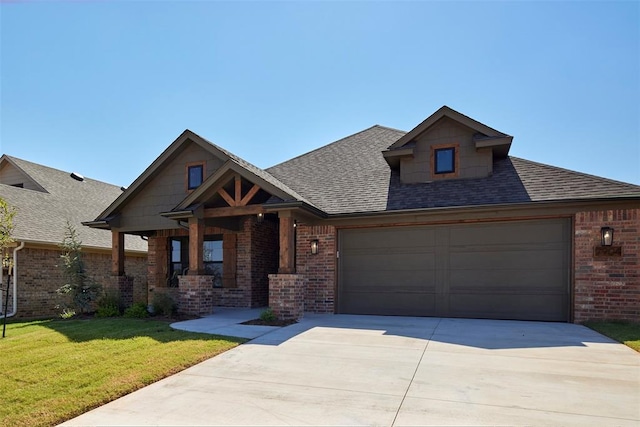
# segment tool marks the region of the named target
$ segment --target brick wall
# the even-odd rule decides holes
[[[269,274],[269,306],[273,311],[277,318],[283,320],[298,320],[303,317],[305,306],[304,307],[305,280],[304,276],[299,274]]]
[[[334,226],[312,226],[299,224],[297,228],[296,257],[296,273],[306,276],[305,301],[305,311],[319,313],[334,313],[336,265],[336,231]],[[311,240],[319,240],[317,255],[311,255]]]
[[[634,210],[615,210],[583,212],[575,214],[575,230],[574,241],[575,263],[574,317],[575,323],[593,319],[620,319],[640,321],[640,209]],[[614,227],[614,246],[622,247],[622,257],[610,256],[598,257],[594,255],[594,247],[600,246],[600,229],[604,226]]]
[[[26,247],[18,252],[18,265],[17,269],[18,281],[18,308],[16,318],[40,318],[57,316],[60,312],[56,307],[61,301],[56,289],[63,285],[63,278],[60,263],[61,250],[57,248],[34,248]],[[112,282],[110,271],[111,267],[111,253],[82,252],[87,275],[105,288],[109,288]],[[125,260],[126,273],[134,278],[132,293],[135,302],[140,301],[146,302],[146,256],[127,256]],[[6,290],[6,277],[5,275],[2,288]],[[11,302],[11,294],[8,312],[12,311]]]

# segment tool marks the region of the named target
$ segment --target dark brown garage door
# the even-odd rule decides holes
[[[338,313],[484,318],[560,321],[568,321],[569,291],[569,250],[570,222],[566,219],[487,223],[467,225],[375,228],[341,230],[339,234],[339,258]]]

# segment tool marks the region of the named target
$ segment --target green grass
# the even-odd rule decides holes
[[[640,323],[627,322],[621,321],[590,321],[584,323],[584,325],[604,335],[622,343],[635,350],[640,352]]]
[[[62,422],[234,347],[247,340],[172,330],[166,322],[138,319],[111,318],[84,320],[50,320],[7,324],[7,337],[0,340],[0,426],[48,426]]]

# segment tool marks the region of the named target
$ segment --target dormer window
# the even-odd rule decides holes
[[[199,187],[202,183],[204,179],[204,163],[199,162],[197,163],[193,163],[187,164],[186,178],[187,186],[187,191],[193,190]]]
[[[436,174],[451,173],[455,172],[455,147],[448,148],[436,149],[434,155],[434,171]]]
[[[447,144],[445,145],[435,145],[431,146],[431,159],[430,163],[431,171],[431,178],[453,178],[458,177],[459,167],[459,144]]]

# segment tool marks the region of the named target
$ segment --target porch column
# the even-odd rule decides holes
[[[295,253],[294,236],[295,230],[293,217],[289,216],[280,216],[279,219],[280,223],[279,230],[279,243],[280,247],[279,254],[279,267],[278,274],[291,274],[295,273]]]
[[[189,218],[189,275],[201,275],[204,271],[203,253],[204,233],[205,229],[204,220],[197,218]]]
[[[112,270],[111,272],[113,276],[123,276],[125,273],[125,258],[124,251],[125,247],[124,242],[124,233],[112,229]]]

